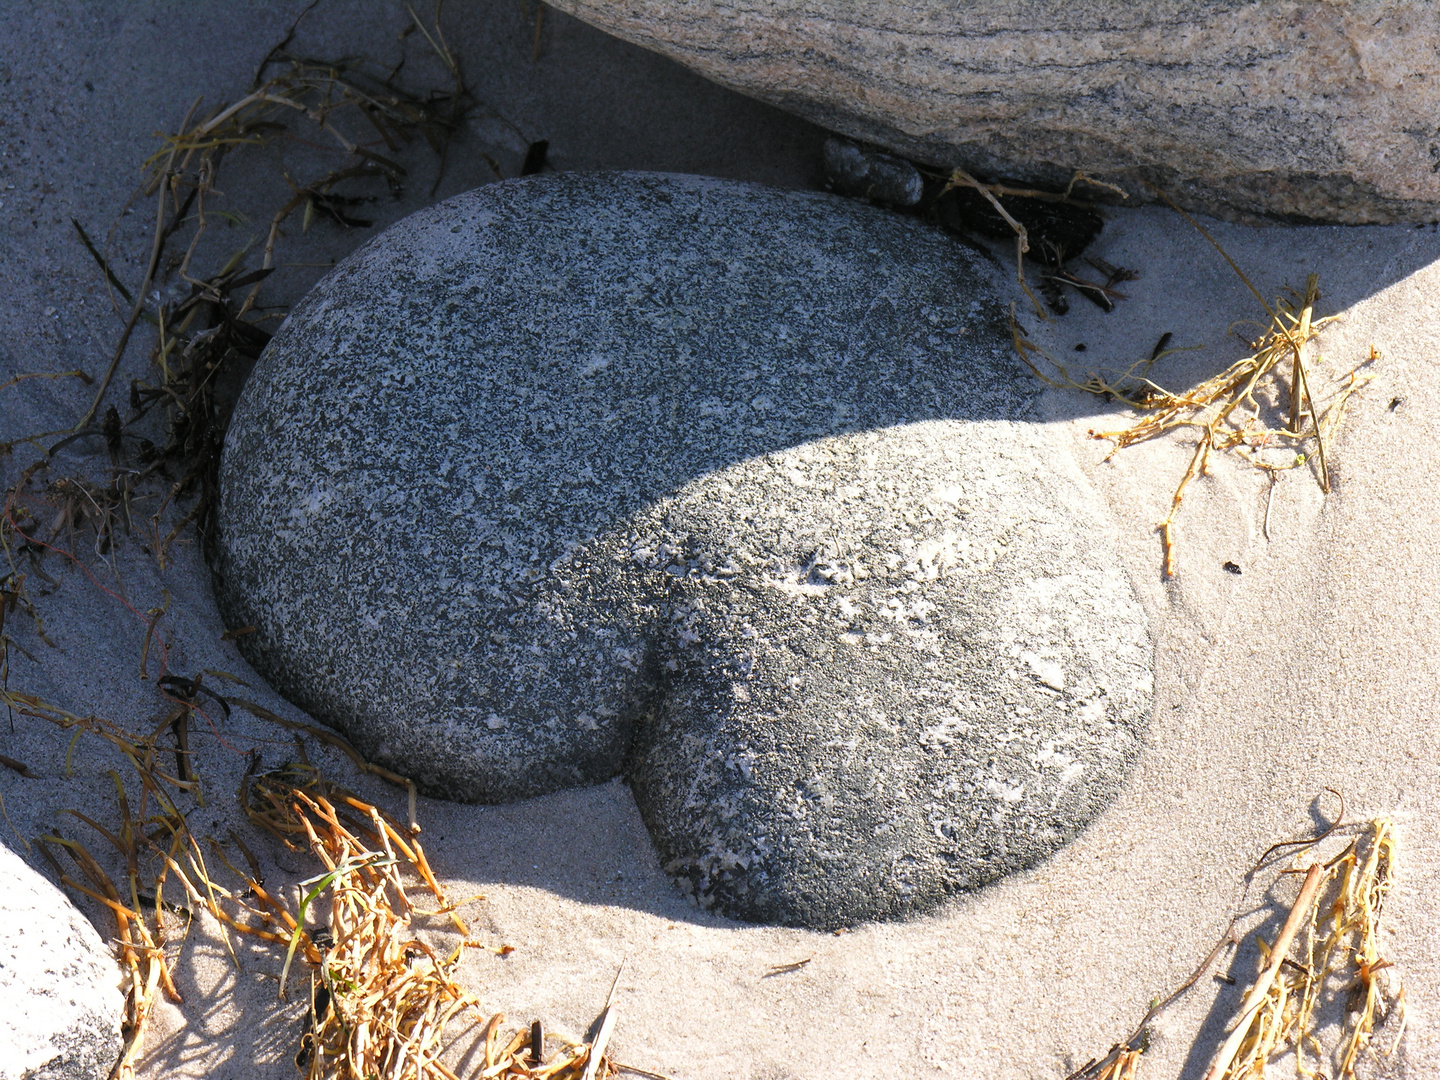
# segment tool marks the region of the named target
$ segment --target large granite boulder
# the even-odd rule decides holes
[[[1152,0],[1124,4],[1115,0],[911,0],[893,5],[836,0],[552,0],[556,6],[618,36],[668,55],[714,80],[854,137],[872,141],[923,161],[1026,182],[1064,186],[1077,169],[1123,185],[1133,201],[1150,197],[1140,180],[1153,182],[1182,205],[1230,217],[1263,214],[1345,223],[1430,222],[1440,217],[1440,8],[1427,0]]]
[[[1106,518],[1074,465],[1033,411],[1037,387],[1014,359],[985,260],[916,221],[837,197],[671,175],[569,174],[490,185],[411,216],[340,264],[291,314],[244,389],[224,450],[217,570],[220,601],[254,665],[294,701],[347,732],[368,755],[416,778],[427,792],[464,800],[505,801],[627,774],[667,868],[702,901],[744,918],[824,927],[918,910],[1053,852],[1107,804],[1137,748],[1151,693],[1146,625],[1113,553]]]
[[[121,1052],[124,1005],[119,966],[99,934],[63,893],[4,845],[0,845],[0,1080],[101,1080],[109,1075]]]

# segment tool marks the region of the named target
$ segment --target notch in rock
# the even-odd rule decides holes
[[[528,145],[525,158],[520,171],[520,176],[528,176],[537,174],[543,171],[547,165],[549,140],[539,140]]]

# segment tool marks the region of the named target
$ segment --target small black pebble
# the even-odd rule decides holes
[[[825,141],[822,151],[823,166],[827,182],[837,194],[858,198],[864,198],[898,209],[907,209],[917,206],[924,196],[925,187],[922,175],[912,162],[888,154],[866,151],[854,143],[832,137]]]
[[[1074,351],[1078,352],[1082,352],[1086,351],[1086,345],[1083,343],[1079,343],[1074,346]]]
[[[1233,561],[1227,561],[1223,563],[1222,567],[1225,571],[1235,575],[1241,575],[1242,571],[1241,567]]]
[[[1159,359],[1173,337],[1173,332],[1166,331],[1159,339],[1152,351],[1150,359],[1152,363]]]

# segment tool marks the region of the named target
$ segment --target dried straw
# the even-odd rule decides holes
[[[204,528],[214,507],[219,454],[228,413],[215,388],[226,373],[254,362],[270,338],[264,325],[280,313],[256,304],[284,227],[298,215],[304,233],[319,219],[348,230],[372,224],[357,214],[375,188],[397,195],[409,176],[397,158],[406,145],[421,138],[438,159],[438,186],[451,139],[474,101],[440,25],[438,3],[431,26],[406,9],[440,62],[449,85],[417,93],[400,86],[394,70],[368,62],[315,60],[290,51],[295,28],[263,60],[249,94],[204,112],[198,100],[145,163],[146,175],[136,195],[155,199],[155,222],[145,274],[132,293],[77,219],[76,235],[129,310],[103,375],[78,422],[66,431],[38,432],[0,447],[1,458],[23,443],[40,451],[0,496],[0,551],[9,567],[0,574],[0,701],[11,715],[46,721],[74,734],[102,738],[120,755],[140,790],[134,810],[119,771],[114,771],[117,827],[74,813],[112,847],[125,870],[115,875],[81,842],[52,829],[37,845],[65,886],[97,902],[116,919],[116,949],[128,975],[124,1049],[113,1076],[131,1078],[159,992],[178,1002],[166,921],[203,910],[216,920],[233,959],[235,934],[275,948],[282,996],[294,965],[309,969],[311,1022],[300,1051],[308,1077],[450,1078],[450,1060],[468,1032],[483,1050],[483,1078],[608,1076],[614,1069],[601,1044],[546,1042],[538,1022],[502,1038],[503,1017],[481,1011],[479,999],[456,983],[455,969],[465,948],[510,949],[476,942],[434,876],[418,838],[414,784],[365,760],[339,735],[284,718],[168,671],[169,645],[159,627],[170,599],[143,613],[100,579],[74,551],[76,532],[94,531],[94,555],[103,559],[121,537],[137,530],[131,509],[141,499],[155,500],[146,528],[150,547],[163,569],[168,547],[189,526]],[[42,564],[53,553],[80,569],[90,583],[120,600],[146,625],[138,666],[168,704],[152,730],[137,732],[99,716],[81,716],[10,685],[10,648],[25,651],[6,630],[6,614],[23,613],[46,642],[45,628],[26,583],[33,576],[55,585]],[[342,751],[361,769],[408,791],[407,825],[321,777],[308,760],[246,781],[240,800],[249,820],[317,861],[318,874],[294,904],[264,885],[257,860],[241,835],[230,833],[249,870],[238,869],[219,839],[192,835],[181,805],[205,805],[190,738],[202,701],[229,716],[232,704],[297,738],[306,734]],[[316,134],[333,148],[322,173],[302,183],[285,176],[292,195],[269,215],[259,268],[247,270],[243,248],[210,273],[196,272],[197,253],[212,221],[235,216],[214,206],[224,166],[237,155],[292,138],[313,147]],[[66,476],[35,489],[58,449],[87,438],[103,438],[111,466],[106,483]],[[126,412],[106,398],[136,328],[142,321],[155,328],[151,374],[132,380]],[[427,920],[446,915],[462,943],[445,957],[430,944]],[[5,393],[32,378],[91,378],[73,372],[19,374],[0,386]],[[189,295],[167,301],[153,289],[172,273]],[[205,849],[239,879],[227,885],[207,864]],[[146,439],[157,410],[166,421],[163,445]],[[614,1027],[614,1011],[607,1008],[604,1039]],[[424,893],[430,905],[418,909],[410,897]],[[169,900],[179,885],[186,903]]]
[[[1392,977],[1393,965],[1379,955],[1379,931],[1383,904],[1392,886],[1396,855],[1393,823],[1382,817],[1360,828],[1358,835],[1328,862],[1311,861],[1305,869],[1303,883],[1274,942],[1268,944],[1256,934],[1264,965],[1227,1028],[1229,1034],[1216,1053],[1204,1080],[1263,1080],[1269,1068],[1293,1053],[1298,1077],[1312,1080],[1325,1076],[1354,1080],[1356,1065],[1367,1051],[1384,1056],[1393,1053],[1405,1031],[1404,991]],[[1136,1080],[1152,1022],[1196,983],[1234,939],[1232,923],[1216,947],[1184,984],[1149,1010],[1128,1040],[1116,1044],[1104,1059],[1093,1059],[1066,1080]],[[1377,1019],[1396,1019],[1394,1039],[1388,1051],[1371,1048]],[[1322,1012],[1333,1021],[1338,1012],[1338,1032],[1327,1048],[1322,1041]],[[1339,828],[1339,821],[1322,836],[1301,845],[1307,850]],[[1296,846],[1290,841],[1271,849]],[[1324,1069],[1328,1059],[1335,1071]]]
[[[408,1080],[459,1080],[450,1063],[468,1043],[484,1062],[473,1075],[498,1080],[588,1080],[610,1076],[619,1069],[604,1051],[615,1022],[613,986],[593,1042],[562,1042],[548,1055],[544,1037],[531,1038],[538,1021],[501,1037],[504,1016],[483,1010],[480,998],[457,983],[455,970],[466,949],[511,950],[476,941],[439,883],[425,856],[416,825],[401,825],[383,809],[324,779],[308,760],[245,779],[238,797],[249,820],[297,852],[309,852],[322,872],[301,884],[304,891],[293,906],[265,885],[253,855],[241,836],[230,836],[250,870],[239,869],[214,837],[206,843],[240,884],[229,886],[213,872],[175,797],[198,797],[198,782],[166,774],[157,764],[165,752],[156,740],[172,727],[169,716],[150,736],[138,736],[94,717],[79,717],[25,694],[4,689],[0,699],[22,715],[104,738],[128,760],[142,791],[138,813],[133,811],[119,772],[113,770],[119,826],[116,830],[77,812],[70,812],[113,846],[126,867],[119,885],[83,843],[53,830],[36,841],[63,885],[103,905],[116,920],[116,947],[128,980],[123,1052],[112,1077],[131,1078],[158,993],[182,1002],[171,974],[176,958],[167,953],[166,916],[205,910],[219,923],[232,959],[236,954],[228,934],[238,934],[275,947],[281,997],[287,994],[291,968],[297,960],[310,968],[309,1022],[296,1057],[308,1080],[377,1076]],[[427,923],[442,916],[461,937],[459,945],[443,957],[428,939]],[[188,906],[165,898],[171,880],[183,889]],[[156,868],[151,876],[141,871],[147,853]],[[415,893],[429,894],[429,907],[416,905]],[[67,870],[56,850],[80,871]]]
[[[1049,385],[1080,390],[1119,401],[1145,415],[1130,426],[1118,430],[1090,431],[1090,436],[1115,443],[1106,460],[1128,446],[1187,428],[1199,431],[1189,463],[1173,493],[1169,512],[1157,526],[1163,544],[1163,575],[1168,578],[1177,574],[1175,526],[1190,481],[1206,473],[1212,452],[1234,451],[1252,466],[1274,475],[1310,463],[1312,450],[1321,491],[1330,491],[1328,458],[1349,397],[1374,378],[1363,370],[1380,357],[1376,352],[1349,373],[1341,389],[1321,413],[1311,392],[1306,347],[1335,317],[1315,319],[1314,308],[1319,299],[1318,275],[1310,274],[1303,296],[1295,304],[1283,300],[1265,307],[1272,317],[1267,331],[1252,345],[1253,353],[1185,393],[1172,393],[1148,377],[1155,362],[1176,349],[1161,351],[1118,374],[1093,373],[1079,380],[1028,337],[1011,310],[1012,341],[1020,358],[1034,374]],[[1286,360],[1290,362],[1291,427],[1272,427],[1261,422],[1263,407],[1257,397],[1276,382]],[[1281,464],[1266,459],[1262,451],[1271,446],[1293,446],[1294,452]],[[1059,377],[1053,377],[1039,366],[1042,358]],[[1299,422],[1303,401],[1310,423]]]

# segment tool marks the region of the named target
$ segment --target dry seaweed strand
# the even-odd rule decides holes
[[[10,571],[0,578],[5,608],[24,608],[43,639],[43,628],[25,587],[29,575],[50,581],[38,561],[60,534],[97,521],[97,555],[109,551],[118,525],[135,532],[134,508],[143,499],[155,504],[143,531],[163,568],[169,547],[187,526],[196,524],[205,540],[215,504],[218,461],[228,415],[215,387],[227,373],[254,362],[270,338],[263,324],[281,314],[256,308],[257,290],[274,266],[274,248],[282,226],[296,211],[352,229],[370,224],[352,211],[370,197],[353,192],[356,184],[380,185],[394,195],[406,181],[406,170],[389,155],[420,137],[439,158],[435,183],[442,177],[451,139],[475,101],[439,25],[439,3],[432,32],[410,11],[447,73],[451,86],[411,93],[396,82],[397,68],[377,74],[368,62],[314,60],[287,52],[298,22],[315,6],[312,2],[258,68],[250,94],[202,115],[198,98],[189,108],[180,126],[145,163],[146,177],[132,199],[155,197],[155,223],[143,278],[135,292],[127,289],[78,219],[71,219],[77,235],[104,275],[107,286],[130,306],[119,336],[88,406],[69,429],[39,432],[0,445],[0,458],[24,444],[41,452],[4,491],[0,543]],[[291,185],[296,194],[272,216],[260,268],[248,271],[244,265],[247,249],[236,252],[215,273],[200,275],[191,270],[227,160],[288,138],[314,146],[298,128],[309,123],[330,140],[341,159],[309,183]],[[36,492],[30,485],[59,450],[77,441],[102,437],[112,459],[106,484],[67,476]],[[140,321],[154,325],[153,376],[132,381],[126,415],[104,400]],[[0,390],[12,390],[29,379],[76,377],[90,385],[96,381],[83,371],[15,375]],[[155,289],[173,272],[190,294],[167,301]],[[358,121],[375,136],[368,142],[343,133]],[[154,443],[152,413],[163,414],[165,437]],[[0,667],[8,671],[9,638],[0,633]],[[177,519],[167,511],[182,498],[194,501]],[[35,531],[46,517],[53,520],[48,537]],[[181,258],[166,255],[176,243],[184,243]]]
[[[1256,934],[1264,965],[1227,1028],[1228,1035],[1205,1074],[1205,1080],[1264,1080],[1267,1068],[1293,1052],[1298,1076],[1310,1080],[1333,1075],[1336,1080],[1353,1080],[1357,1062],[1371,1044],[1377,1020],[1396,1016],[1396,1031],[1389,1049],[1370,1049],[1384,1056],[1395,1052],[1405,1031],[1405,991],[1389,978],[1393,965],[1379,954],[1379,933],[1382,908],[1392,885],[1396,855],[1393,823],[1381,817],[1361,827],[1356,836],[1329,862],[1309,861],[1300,890],[1274,942],[1267,943]],[[1200,979],[1234,938],[1234,919],[1217,945],[1186,982],[1164,1000],[1152,1005],[1128,1040],[1116,1044],[1104,1059],[1093,1059],[1065,1080],[1136,1080],[1151,1023]],[[1333,1074],[1322,1068],[1327,1052],[1317,1032],[1319,1008],[1327,1002],[1343,1012],[1338,1037],[1328,1052],[1336,1070]],[[1335,831],[1339,820],[1320,836],[1305,842],[1294,860]],[[1287,868],[1280,875],[1302,872]],[[1270,849],[1294,846],[1294,841]]]
[[[311,852],[325,872],[301,884],[307,889],[293,916],[272,898],[267,907],[282,914],[288,932],[287,957],[279,991],[284,995],[290,959],[300,949],[312,966],[309,1027],[296,1061],[311,1079],[379,1075],[415,1080],[452,1079],[458,1075],[439,1059],[443,1048],[466,1032],[479,1028],[475,1043],[484,1050],[481,1077],[517,1080],[546,1077],[568,1080],[612,1072],[603,1051],[609,1027],[603,1022],[593,1043],[565,1044],[551,1062],[532,1052],[531,1024],[518,1029],[503,1043],[498,1039],[504,1016],[484,1013],[478,998],[455,983],[453,972],[466,948],[493,948],[474,941],[433,875],[418,839],[379,808],[323,780],[311,765],[294,764],[248,781],[239,796],[250,820],[293,848]],[[463,939],[443,958],[414,928],[414,921],[446,916]],[[328,901],[329,916],[322,931],[307,929],[307,913]],[[427,890],[435,904],[429,911],[417,908],[407,889]],[[267,895],[251,875],[240,874],[251,895]],[[225,892],[226,902],[241,903],[232,892]]]
[[[1093,438],[1110,440],[1115,444],[1105,460],[1126,447],[1181,428],[1196,428],[1201,431],[1186,469],[1174,491],[1166,517],[1157,526],[1163,549],[1162,574],[1169,579],[1178,573],[1175,523],[1191,480],[1206,473],[1211,452],[1236,450],[1250,465],[1274,475],[1309,462],[1304,446],[1313,444],[1319,486],[1329,493],[1328,452],[1350,396],[1374,378],[1363,370],[1380,357],[1373,347],[1368,358],[1348,374],[1345,384],[1321,414],[1310,388],[1305,348],[1335,317],[1316,319],[1313,313],[1319,299],[1318,274],[1309,274],[1303,294],[1294,302],[1266,303],[1245,274],[1205,229],[1186,214],[1186,218],[1212,243],[1261,302],[1270,318],[1269,328],[1253,345],[1253,353],[1187,392],[1176,394],[1153,382],[1147,374],[1155,362],[1177,349],[1160,350],[1118,374],[1093,373],[1078,380],[1027,336],[1011,309],[1010,321],[1012,340],[1021,361],[1047,385],[1075,389],[1117,400],[1146,415],[1125,429],[1089,432]],[[1289,359],[1290,427],[1260,426],[1261,407],[1256,392]],[[1270,444],[1296,446],[1296,454],[1285,464],[1268,463],[1256,451]],[[1043,359],[1060,375],[1058,379],[1046,374],[1036,359]],[[1301,422],[1302,401],[1308,409],[1310,424]]]
[[[282,313],[257,308],[260,287],[275,267],[275,249],[285,224],[299,213],[303,232],[321,218],[345,230],[371,225],[356,209],[373,198],[364,188],[399,195],[409,176],[394,154],[419,137],[437,157],[436,186],[443,176],[452,138],[475,101],[440,27],[438,3],[433,29],[407,9],[452,81],[450,86],[421,93],[406,90],[395,81],[398,68],[375,75],[367,62],[315,60],[287,51],[295,29],[263,60],[249,94],[200,115],[199,99],[190,108],[180,126],[145,163],[147,175],[136,195],[156,196],[156,218],[145,275],[133,294],[118,280],[107,258],[76,219],[76,233],[113,288],[130,304],[129,315],[88,407],[68,432],[40,433],[23,442],[63,433],[65,437],[45,450],[45,458],[78,439],[104,436],[114,464],[110,488],[128,516],[135,491],[158,478],[170,481],[148,520],[149,544],[163,566],[168,548],[192,521],[207,536],[226,415],[215,389],[227,372],[254,362],[270,338],[264,325]],[[216,211],[212,207],[224,166],[231,157],[293,138],[314,147],[301,129],[308,126],[325,138],[340,160],[304,184],[285,176],[293,195],[270,215],[258,269],[246,269],[247,245],[213,273],[198,276],[191,267]],[[154,378],[132,381],[127,414],[104,410],[106,397],[139,321],[155,325]],[[172,272],[189,293],[176,300],[160,300],[152,288]],[[151,412],[163,412],[167,436],[158,446],[145,436]],[[172,502],[194,495],[194,504],[167,529],[160,524]],[[177,244],[184,250],[167,262],[167,252]],[[74,375],[92,382],[82,371],[44,376]],[[6,386],[42,373],[13,378]]]
[[[1105,187],[1125,199],[1128,195],[1113,184],[1104,183],[1077,171],[1063,193],[1049,192],[1038,192],[1027,187],[1008,187],[1003,184],[983,184],[957,165],[951,171],[939,196],[959,187],[973,187],[1015,233],[1015,281],[1024,291],[1040,318],[1049,318],[1025,280],[1025,256],[1030,250],[1030,233],[999,201],[1002,196],[1013,196],[1025,199],[1039,199],[1043,202],[1070,203],[1074,188],[1079,181],[1098,187]]]
[[[1016,235],[1016,270],[1017,282],[1033,304],[1036,312],[1042,319],[1046,317],[1043,308],[1025,281],[1023,265],[1023,257],[1030,249],[1027,229],[1021,224],[1003,207],[995,191],[989,186],[981,183],[960,167],[954,168],[942,194],[956,187],[969,187],[979,192],[1014,231]]]
[[[206,843],[242,886],[234,888],[216,878],[176,801],[178,795],[199,796],[198,780],[169,775],[157,766],[166,751],[157,740],[171,725],[168,716],[146,737],[95,717],[81,717],[29,695],[5,690],[2,699],[21,714],[103,738],[123,754],[141,785],[140,810],[133,813],[118,770],[110,773],[116,789],[118,830],[71,811],[113,846],[126,867],[119,884],[83,844],[54,829],[37,841],[63,885],[104,906],[116,920],[117,951],[128,978],[124,1049],[112,1077],[130,1078],[158,992],[180,1003],[167,953],[166,918],[204,909],[219,923],[232,959],[236,955],[228,935],[237,933],[285,951],[279,993],[297,956],[310,967],[310,1021],[296,1060],[310,1080],[379,1075],[407,1080],[459,1080],[439,1055],[469,1032],[484,1059],[479,1075],[497,1080],[575,1080],[612,1075],[623,1067],[612,1063],[604,1050],[615,1020],[613,985],[593,1042],[561,1043],[547,1061],[543,1037],[537,1050],[528,1024],[501,1042],[502,1015],[485,1013],[479,998],[456,983],[454,973],[465,949],[511,950],[476,942],[428,865],[415,825],[402,825],[379,807],[324,779],[308,760],[245,779],[238,796],[247,818],[293,850],[312,854],[322,868],[293,906],[263,884],[254,855],[238,835],[232,837],[250,870],[239,869],[214,837]],[[462,940],[447,956],[439,954],[415,924],[445,916]],[[183,889],[188,906],[166,899],[167,880]],[[142,888],[142,856],[147,853],[157,869]],[[428,893],[434,904],[424,910],[411,899],[416,890]],[[310,923],[316,911],[328,911],[322,929]],[[79,877],[63,864],[55,848],[79,868]],[[371,770],[388,779],[404,781],[387,770]],[[333,733],[326,733],[332,746],[345,742]]]
[[[1275,943],[1259,942],[1267,961],[1233,1023],[1233,1029],[1207,1072],[1205,1080],[1263,1080],[1267,1064],[1287,1051],[1295,1053],[1297,1072],[1304,1077],[1317,1077],[1324,1053],[1315,1029],[1316,1008],[1325,996],[1343,995],[1345,1018],[1337,1049],[1337,1080],[1352,1080],[1359,1055],[1370,1045],[1378,1016],[1398,1009],[1398,1025],[1391,1053],[1404,1035],[1405,1020],[1403,990],[1392,989],[1387,969],[1393,966],[1379,956],[1378,933],[1383,904],[1391,886],[1396,854],[1393,826],[1388,819],[1376,819],[1337,856],[1326,863],[1312,862],[1306,872],[1306,880]],[[1304,932],[1304,948],[1299,960],[1290,955],[1291,945]],[[1313,1055],[1317,1069],[1309,1068],[1306,1057]]]
[[[129,762],[142,788],[140,815],[133,816],[119,774],[112,771],[119,807],[119,830],[71,812],[115,846],[127,869],[120,887],[83,845],[54,830],[39,842],[63,883],[107,908],[117,920],[117,951],[129,975],[123,1052],[112,1076],[130,1078],[158,991],[180,1001],[167,962],[164,911],[190,913],[199,905],[217,919],[232,959],[236,955],[227,935],[237,933],[287,949],[281,987],[297,952],[313,967],[334,1004],[328,1023],[320,1016],[309,1034],[314,1078],[375,1075],[372,1065],[403,1079],[455,1076],[435,1055],[441,1041],[453,1041],[474,1025],[478,1000],[457,987],[450,975],[464,948],[489,948],[503,956],[510,949],[475,943],[446,900],[416,836],[413,784],[389,770],[367,764],[340,735],[288,720],[243,699],[226,699],[204,688],[201,680],[162,674],[156,686],[175,707],[145,736],[95,716],[79,716],[32,695],[4,688],[0,700],[19,715],[47,721],[78,736],[87,733],[107,741]],[[238,836],[233,838],[252,868],[249,875],[237,869],[214,838],[207,841],[246,887],[241,893],[215,879],[174,798],[181,793],[204,805],[199,779],[187,762],[186,726],[202,691],[228,713],[232,704],[290,731],[311,734],[348,755],[359,767],[408,791],[411,823],[402,827],[379,808],[324,780],[307,761],[244,783],[240,795],[246,816],[296,850],[314,853],[325,869],[294,911],[262,884],[253,854]],[[596,1076],[613,1071],[598,1037],[595,1044],[567,1044],[551,1061],[522,1049],[526,1028],[501,1049],[487,1043],[485,1076],[505,1078],[553,1077],[577,1080],[593,1058]],[[464,938],[459,949],[443,962],[410,928],[412,917],[448,913]],[[400,875],[402,867],[438,901],[434,912],[416,912]],[[324,938],[306,929],[306,911],[327,903],[332,927]],[[145,849],[160,860],[149,896],[141,893],[139,854]],[[167,731],[176,734],[175,776],[158,765],[167,752],[157,741]],[[188,896],[189,908],[165,900],[165,879],[171,874]],[[56,845],[81,869],[83,880],[67,872],[49,848]],[[348,968],[322,966],[347,957],[371,980],[365,984]],[[348,1011],[345,992],[367,988]],[[351,953],[333,951],[327,942],[353,946]],[[494,1015],[489,1022],[492,1034],[504,1020]],[[423,953],[431,967],[416,971]],[[146,817],[145,807],[153,802],[158,810]]]
[[[1212,950],[1183,983],[1163,999],[1154,1001],[1127,1040],[1114,1045],[1104,1058],[1091,1060],[1084,1066],[1068,1075],[1065,1080],[1134,1080],[1138,1073],[1139,1062],[1148,1045],[1150,1025],[1188,992],[1214,964],[1223,952],[1238,941],[1233,932],[1236,920],[1232,919],[1226,930]]]
[[[65,886],[92,899],[108,910],[116,922],[116,950],[126,976],[126,1005],[122,1031],[122,1051],[110,1075],[117,1080],[133,1078],[134,1066],[159,991],[176,1003],[183,1001],[172,979],[166,955],[164,912],[167,908],[189,914],[189,910],[168,904],[164,898],[167,869],[162,865],[151,884],[150,895],[143,895],[140,888],[140,851],[143,846],[160,850],[159,843],[168,837],[170,858],[178,855],[187,832],[184,819],[166,789],[183,789],[188,785],[155,769],[156,748],[153,742],[138,738],[92,717],[80,718],[29,697],[6,692],[7,703],[23,714],[47,719],[61,726],[87,730],[110,741],[129,761],[142,787],[139,817],[133,816],[119,772],[111,770],[117,796],[118,831],[111,830],[79,813],[70,812],[112,844],[125,864],[124,892],[82,843],[66,837],[57,829],[37,839],[37,846]],[[72,876],[50,848],[58,847],[80,871],[82,880]],[[146,808],[153,800],[156,810],[147,816]]]

